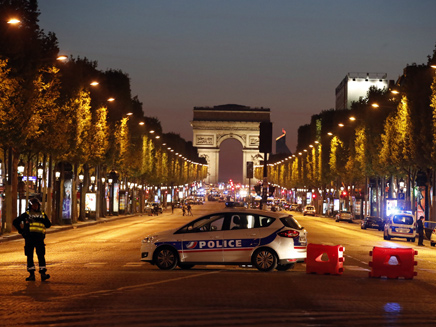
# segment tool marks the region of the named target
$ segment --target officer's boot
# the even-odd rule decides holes
[[[29,271],[30,275],[26,278],[26,281],[35,281],[35,274],[33,270]]]
[[[46,274],[46,269],[44,268],[45,269],[40,269],[39,273],[41,274],[41,280],[44,281],[50,278],[50,275],[48,274]]]

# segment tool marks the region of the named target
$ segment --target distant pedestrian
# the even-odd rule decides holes
[[[171,205],[172,215],[174,212],[174,208],[175,206],[173,202]]]
[[[423,242],[424,238],[424,221],[425,217],[424,216],[420,216],[419,220],[417,222],[418,241],[418,246],[424,246]]]
[[[46,274],[45,245],[44,243],[46,228],[51,227],[51,223],[46,214],[41,210],[41,206],[39,200],[35,198],[30,200],[29,209],[25,212],[13,220],[13,225],[23,237],[25,241],[24,251],[27,258],[27,271],[31,274],[26,279],[26,281],[35,281],[35,273],[34,254],[35,248],[38,259],[40,277],[43,282],[44,281],[50,278],[50,274]]]
[[[185,216],[186,208],[184,204],[182,206],[182,210],[183,216]]]
[[[190,204],[188,202],[187,209],[187,215],[189,215],[193,216],[191,209],[192,209]]]

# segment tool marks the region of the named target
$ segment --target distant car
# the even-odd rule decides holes
[[[194,203],[197,205],[203,205],[204,203],[204,199],[202,198],[196,198]]]
[[[148,203],[146,207],[145,206],[145,211],[149,213],[149,214],[158,213],[163,213],[163,208],[161,204],[157,203]]]
[[[415,218],[412,214],[401,213],[397,214],[394,214],[388,217],[387,221],[384,226],[384,235],[383,233],[384,240],[389,240],[393,237],[400,238],[406,238],[408,241],[415,242],[416,234],[416,225]]]
[[[282,204],[281,205],[284,210],[289,210],[290,208],[290,204],[286,202],[282,202]]]
[[[374,216],[366,216],[361,222],[361,229],[372,228],[378,229],[378,230],[382,231],[384,227],[384,223],[382,218]]]
[[[238,207],[246,207],[245,203],[240,201],[228,201],[230,202],[225,202],[225,206],[229,208]]]
[[[140,253],[142,261],[149,262],[164,270],[171,270],[178,266],[182,269],[189,269],[196,265],[214,264],[243,265],[252,265],[261,271],[284,270],[293,268],[296,262],[304,262],[307,255],[307,232],[292,215],[268,211],[237,208],[229,209],[209,214],[196,219],[176,229],[158,232],[145,237],[142,241]]]
[[[291,204],[290,208],[288,209],[291,211],[298,211],[299,209],[299,205],[297,204]]]
[[[353,216],[351,212],[349,211],[340,211],[336,214],[335,221],[337,222],[341,221],[345,221],[352,222],[353,220]]]
[[[310,205],[307,205],[303,210],[303,214],[304,216],[309,215],[315,216],[316,215],[316,211],[314,206]]]

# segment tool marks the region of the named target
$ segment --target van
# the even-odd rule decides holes
[[[384,228],[384,234],[383,236],[385,240],[389,240],[393,237],[400,238],[406,238],[408,241],[415,242],[416,234],[416,223],[415,218],[412,214],[402,213],[397,213],[399,214],[394,214],[389,217],[386,222]]]

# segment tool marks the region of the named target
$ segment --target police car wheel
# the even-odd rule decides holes
[[[260,249],[255,252],[253,256],[253,265],[260,271],[266,272],[274,270],[277,266],[277,262],[278,262],[276,254],[271,251],[271,250],[264,248],[265,249]]]
[[[166,270],[170,270],[174,269],[177,265],[178,261],[178,259],[176,251],[168,247],[165,247],[158,249],[155,254],[155,260],[156,265],[159,269]]]
[[[192,264],[188,264],[180,263],[178,264],[179,268],[186,270],[193,268],[195,266]]]
[[[276,268],[279,271],[284,271],[294,268],[295,264],[296,263],[291,263],[287,264],[278,264]]]

